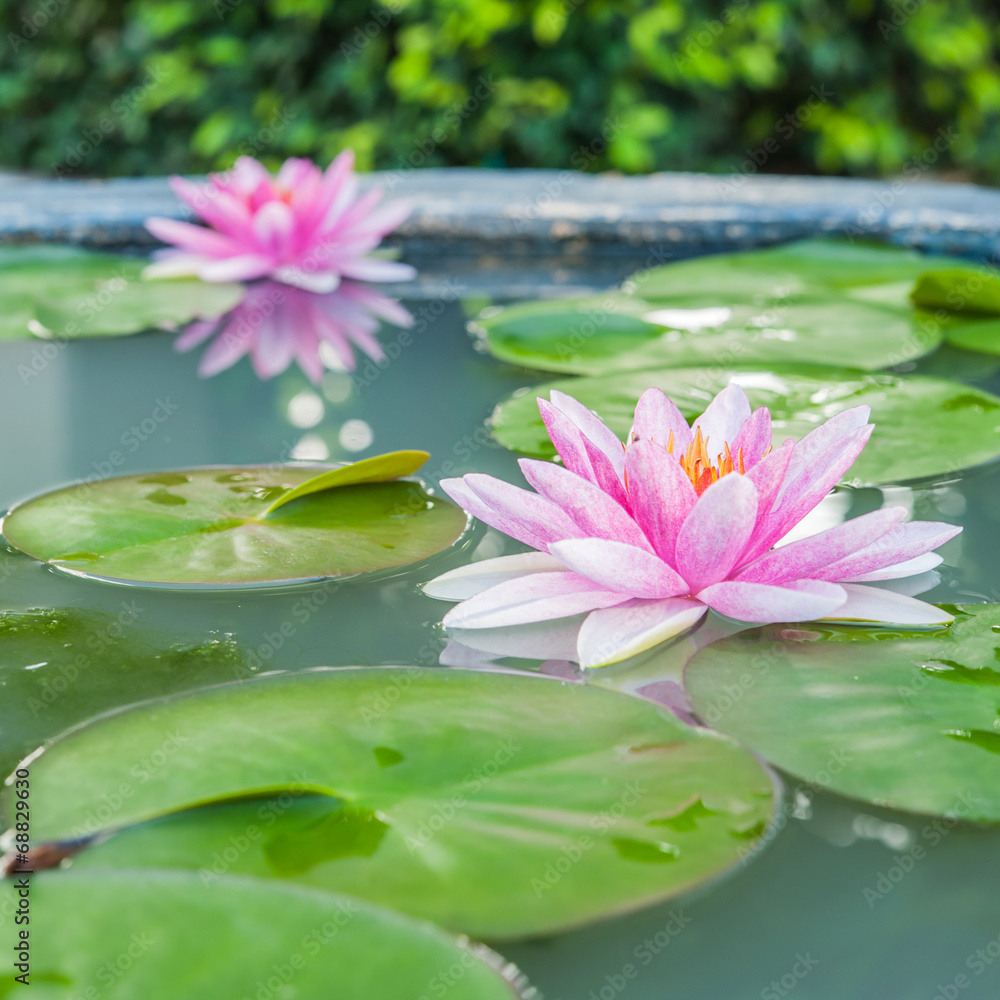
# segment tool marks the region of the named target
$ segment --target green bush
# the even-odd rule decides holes
[[[273,163],[293,154],[326,161],[347,145],[355,148],[362,168],[398,169],[451,164],[625,171],[688,170],[922,175],[956,169],[979,180],[1000,180],[998,8],[985,0],[732,0],[727,7],[706,0],[177,0],[27,0],[2,4],[3,47],[0,62],[1,163],[59,176],[141,174],[225,168],[241,150]]]

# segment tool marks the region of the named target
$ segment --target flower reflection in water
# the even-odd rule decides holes
[[[248,353],[257,376],[266,380],[284,371],[295,360],[313,384],[320,381],[326,368],[354,371],[356,364],[356,348],[378,363],[386,356],[375,335],[382,319],[403,328],[412,326],[414,318],[399,302],[365,285],[345,280],[331,293],[315,293],[270,279],[248,285],[244,299],[225,316],[193,323],[178,338],[174,347],[182,353],[211,340],[198,366],[198,374],[206,378],[229,368]]]

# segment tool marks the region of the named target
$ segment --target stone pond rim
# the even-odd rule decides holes
[[[991,257],[1000,250],[1000,191],[963,183],[766,175],[750,172],[725,175],[662,173],[641,177],[554,170],[491,170],[475,168],[403,169],[363,175],[362,186],[381,185],[391,197],[406,197],[414,203],[414,213],[390,240],[409,258],[441,254],[495,253],[502,241],[506,254],[614,258],[625,272],[648,255],[651,247],[662,246],[665,255],[687,256],[710,251],[733,250],[814,236],[844,235],[976,258]],[[188,218],[188,210],[172,194],[164,177],[50,180],[5,175],[0,183],[0,243],[67,242],[106,248],[150,249],[156,242],[141,226],[149,214]]]

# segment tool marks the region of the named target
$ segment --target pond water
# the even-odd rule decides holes
[[[783,819],[771,845],[750,862],[696,895],[566,934],[502,947],[549,1000],[705,998],[728,1000],[789,996],[809,1000],[930,1000],[997,996],[1000,988],[1000,833],[880,809],[800,787],[789,781]],[[502,396],[545,377],[509,366],[472,349],[461,303],[408,303],[420,322],[412,338],[383,369],[361,360],[359,378],[332,371],[317,388],[295,369],[262,383],[245,361],[209,380],[195,377],[196,357],[175,353],[169,334],[71,342],[40,364],[38,342],[0,343],[0,508],[70,481],[94,476],[212,464],[251,464],[293,459],[345,461],[395,449],[423,448],[432,456],[421,475],[429,481],[477,470],[517,479],[516,457],[493,442],[483,424]],[[0,751],[7,766],[50,736],[97,713],[149,697],[273,670],[292,671],[319,665],[436,663],[446,642],[438,624],[447,606],[421,595],[417,585],[470,556],[501,554],[503,539],[480,530],[459,550],[420,567],[361,580],[260,591],[189,593],[118,587],[58,574],[19,554],[0,553],[5,609],[72,609],[107,641],[96,646],[92,669],[72,676],[53,662],[26,662],[0,679],[8,704],[0,713]],[[1000,600],[1000,468],[993,466],[920,487],[851,491],[841,506],[856,513],[890,500],[910,506],[916,516],[962,523],[965,533],[946,548],[940,583],[925,599],[958,603]],[[909,370],[946,374],[997,392],[1000,386],[995,363],[947,348]],[[166,669],[142,669],[143,655],[152,648]],[[235,641],[247,655],[216,655]],[[104,668],[117,647],[120,660],[111,672]]]

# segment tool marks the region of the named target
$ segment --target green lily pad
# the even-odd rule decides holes
[[[127,703],[236,679],[249,674],[248,656],[231,634],[216,632],[164,632],[145,625],[145,609],[132,600],[124,600],[117,615],[76,608],[0,612],[0,684],[5,696],[0,702],[0,773],[8,774],[18,761],[48,740],[75,725]]]
[[[836,365],[848,358],[857,369],[876,370],[919,357],[938,347],[943,336],[939,325],[926,322],[915,310],[830,292],[787,302],[758,305],[732,301],[732,296],[691,296],[665,304],[615,294],[576,300],[533,302],[513,306],[470,324],[494,356],[511,363],[550,371],[587,375],[665,366],[683,367],[725,361],[749,364],[802,362]]]
[[[888,807],[1000,823],[1000,605],[978,605],[955,609],[956,621],[947,629],[930,632],[891,632],[844,626],[770,626],[738,634],[702,649],[686,667],[685,682],[696,712],[709,724],[738,739],[787,772],[837,792]]]
[[[855,369],[876,370],[922,356],[941,344],[941,328],[912,306],[910,296],[913,280],[930,268],[951,263],[949,258],[929,258],[909,250],[827,241],[806,241],[763,250],[701,257],[639,272],[618,291],[577,299],[524,303],[499,310],[492,308],[469,326],[495,356],[511,363],[565,373],[587,375],[669,365],[679,367],[714,363],[752,365],[795,362],[842,365],[847,359]]]
[[[129,334],[156,327],[173,328],[194,318],[219,316],[237,304],[244,293],[240,284],[208,284],[195,279],[144,281],[140,276],[147,261],[133,257],[89,252],[77,248],[46,245],[4,248],[0,256],[0,339],[29,338],[47,330],[51,336],[64,338]]]
[[[802,365],[756,370],[749,368],[664,369],[543,383],[501,402],[492,416],[493,435],[505,447],[537,457],[550,458],[555,454],[538,411],[536,398],[556,389],[571,394],[599,414],[623,440],[631,427],[635,405],[642,392],[653,385],[662,389],[691,420],[701,413],[714,395],[733,379],[743,385],[754,406],[767,405],[772,413],[775,440],[798,439],[838,411],[861,404],[870,404],[876,429],[871,440],[846,477],[852,485],[884,484],[937,476],[992,461],[1000,455],[1000,398],[960,383],[928,376],[880,374]]]
[[[171,1000],[180,996],[238,1000],[251,997],[336,997],[341,1000],[413,1000],[446,987],[449,1000],[513,1000],[538,996],[515,969],[484,947],[457,941],[438,929],[354,899],[312,889],[246,879],[230,879],[207,887],[192,873],[125,871],[94,873],[54,873],[31,877],[31,926],[11,929],[0,963],[5,993],[20,995],[13,978],[21,973],[14,945],[22,928],[28,935],[28,984],[48,1000],[100,997],[110,1000]],[[18,903],[17,886],[8,882],[2,889],[4,912],[13,913]]]
[[[927,309],[942,309],[953,313],[992,316],[1000,315],[1000,278],[975,269],[951,267],[947,269],[931,271],[920,276],[912,293],[912,299],[915,304]]]
[[[418,470],[430,456],[424,451],[404,450],[371,457],[324,472],[290,490],[273,502],[265,512],[264,517],[295,499],[332,488],[363,483],[380,482],[412,474]]]
[[[982,319],[976,322],[957,323],[945,327],[945,336],[948,343],[966,350],[993,355],[1000,355],[1000,319]]]
[[[879,245],[832,240],[804,240],[752,251],[707,256],[676,262],[639,272],[630,283],[643,298],[658,301],[700,295],[742,296],[744,301],[767,301],[830,288],[852,289],[863,286],[912,282],[929,269],[954,265],[954,260],[946,257],[931,257],[909,249]]]
[[[95,578],[158,585],[212,586],[281,583],[352,575],[415,563],[449,547],[462,535],[468,522],[465,513],[449,502],[429,495],[418,482],[402,481],[360,483],[303,495],[268,515],[270,505],[293,489],[316,479],[316,466],[276,466],[258,467],[214,467],[125,476],[67,487],[17,505],[3,520],[3,535],[14,547],[61,570]]]
[[[479,937],[504,938],[546,933],[673,896],[732,866],[763,832],[776,805],[770,776],[753,756],[723,736],[685,726],[661,706],[630,696],[535,675],[418,668],[338,668],[269,676],[140,705],[77,730],[52,744],[31,762],[32,835],[36,843],[71,838],[164,816],[188,807],[226,800],[231,804],[185,814],[115,837],[130,864],[197,867],[208,881],[227,871],[289,879],[362,897]],[[225,848],[249,823],[258,828],[235,856]],[[288,791],[326,798],[294,805]],[[113,849],[104,852],[104,864],[116,864]]]

